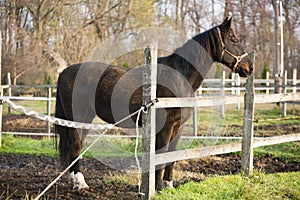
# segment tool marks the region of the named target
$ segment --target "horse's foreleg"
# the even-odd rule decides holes
[[[173,163],[169,163],[166,165],[163,179],[163,183],[165,188],[173,188],[173,171],[175,163],[176,162],[171,162]],[[168,151],[175,151],[177,147],[178,142],[180,138],[183,126],[180,126],[180,122],[179,124],[174,126],[172,135],[171,140],[170,142]]]
[[[161,153],[167,152],[167,151],[169,147],[169,143],[173,127],[172,124],[169,125],[166,123],[162,130],[156,135],[156,154]],[[156,190],[160,191],[161,190],[163,189],[163,176],[165,165],[163,164],[161,165],[157,165],[156,167],[155,180]]]

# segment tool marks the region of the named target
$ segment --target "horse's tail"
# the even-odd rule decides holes
[[[60,150],[59,151],[59,156],[61,165],[64,167],[68,166],[68,165],[70,161],[70,146],[72,139],[73,138],[69,138],[74,134],[69,134],[69,128],[67,127],[56,124],[55,125],[54,129],[55,131],[56,149]],[[67,119],[61,100],[59,92],[59,86],[57,89],[56,97],[55,116],[56,117],[62,119]],[[57,137],[57,136],[59,136],[59,143]]]

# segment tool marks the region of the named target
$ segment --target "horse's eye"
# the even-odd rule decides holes
[[[238,38],[236,33],[234,33],[236,32],[232,30],[229,35],[230,40],[235,43],[238,43],[239,42],[239,38]]]
[[[230,40],[235,43],[239,43],[239,39],[235,37],[234,37]]]

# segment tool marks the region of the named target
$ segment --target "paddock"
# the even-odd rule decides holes
[[[155,155],[155,161],[154,165],[160,164],[164,162],[176,161],[182,160],[186,160],[181,162],[191,162],[192,164],[191,168],[195,165],[199,166],[205,162],[210,162],[209,160],[216,162],[219,158],[214,160],[214,157],[203,158],[199,159],[199,157],[203,157],[213,155],[223,154],[242,150],[241,149],[241,143],[232,143],[234,144],[229,144],[210,147],[206,147],[209,149],[203,149],[181,150],[176,152],[172,152],[164,154]],[[234,105],[242,104],[246,105],[243,96],[223,96],[221,97],[217,97],[214,101],[210,98],[192,99],[159,99],[159,102],[151,108],[152,110],[156,107],[169,107],[167,106],[178,107],[182,106],[185,107],[192,107],[205,106],[220,105],[220,113],[222,113],[222,107],[227,104],[236,104]],[[295,92],[294,93],[280,94],[275,94],[255,95],[255,100],[251,103],[259,104],[263,103],[286,102],[294,102],[299,101],[299,93]],[[295,133],[281,136],[276,136],[257,140],[253,142],[253,147],[277,144],[279,143],[286,142],[299,141],[299,133]],[[104,166],[97,164],[87,164],[88,168],[92,165],[100,166],[96,171],[100,175],[104,173],[102,172],[116,174],[116,177],[121,174],[121,172],[115,171],[111,171]],[[102,194],[112,195],[112,190],[110,190],[108,186],[104,184],[107,189],[99,188],[104,186],[103,185],[98,187],[100,192],[96,194],[96,196]],[[227,172],[221,171],[215,174],[227,174],[236,173],[240,171],[240,167],[233,168]],[[137,192],[133,192],[137,190],[137,185],[133,185],[127,186],[130,190],[127,192],[136,197]],[[52,164],[44,164],[40,163],[39,168],[32,174],[40,174],[38,171],[42,168],[52,168],[52,170],[56,170],[49,166]],[[94,193],[97,187],[93,187],[95,188],[91,191],[87,191],[84,195],[95,198]],[[231,159],[240,164],[232,164],[238,167],[241,163],[241,161],[236,161],[239,159],[234,156],[230,155],[228,159],[229,161]],[[30,169],[31,161],[26,161],[26,155],[23,164],[25,169]],[[41,191],[47,184],[47,182],[50,182],[49,178],[47,179],[43,176],[46,183],[42,185],[37,189],[36,186],[32,187]],[[253,122],[254,120],[253,115],[249,116],[244,116],[244,120]],[[70,188],[65,187],[66,194],[74,197]],[[299,162],[289,167],[292,169],[298,170]],[[12,167],[14,166],[8,161],[4,161],[0,163],[9,163],[5,165],[7,166]],[[253,162],[255,166],[259,166],[262,161]],[[4,155],[3,158],[9,160],[10,155]],[[265,159],[271,161],[271,163],[276,163],[270,157]],[[283,166],[279,171],[279,169],[271,171],[269,172],[275,172],[282,171]],[[52,159],[50,162],[44,162],[47,163],[54,163],[58,161]],[[42,157],[38,158],[42,160],[47,160],[47,158]],[[50,100],[52,96],[48,96],[45,100]],[[188,161],[187,159],[197,158],[196,160]],[[92,180],[94,176],[90,176],[87,180]],[[219,171],[212,167],[211,171]],[[283,165],[288,169],[289,169],[288,164]],[[119,184],[114,182],[113,187]],[[151,192],[151,185],[146,185],[147,188],[149,186]],[[14,191],[9,194],[13,197]],[[58,173],[52,171],[52,175]],[[61,187],[64,183],[58,183]],[[29,160],[34,158],[28,156]],[[58,186],[56,186],[56,190],[59,191]],[[52,176],[51,181],[56,177]],[[174,159],[174,154],[178,158]],[[29,188],[27,193],[31,193]],[[150,198],[153,194],[149,193]],[[10,187],[4,184],[4,187]],[[198,171],[205,170],[203,168]],[[32,179],[28,182],[32,183]],[[93,160],[94,163],[98,161]],[[134,162],[132,159],[131,161],[133,164]],[[102,179],[99,177],[98,181]],[[185,179],[179,181],[178,185],[179,183]],[[251,120],[248,119],[252,116]],[[199,153],[203,151],[203,154]],[[269,161],[263,161],[266,163]],[[64,194],[58,194],[59,196]],[[283,164],[281,162],[281,167]],[[5,166],[3,164],[3,169]],[[36,176],[34,178],[36,181]],[[178,157],[178,153],[180,156]],[[120,186],[121,188],[124,186]],[[104,170],[101,172],[99,171]]]

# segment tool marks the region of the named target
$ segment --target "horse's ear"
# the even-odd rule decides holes
[[[226,17],[221,25],[222,29],[225,30],[229,30],[231,26],[232,18],[232,14],[233,13],[229,12],[227,17]]]

